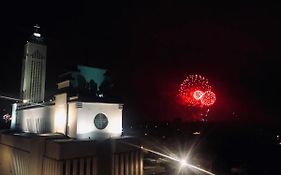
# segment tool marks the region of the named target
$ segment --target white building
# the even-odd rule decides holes
[[[11,128],[20,130],[24,132],[40,134],[49,133],[60,133],[73,138],[82,139],[91,139],[98,140],[103,139],[120,137],[122,133],[122,115],[123,105],[118,103],[85,102],[75,101],[68,101],[66,92],[55,96],[55,101],[50,103],[43,103],[31,105],[18,104],[14,104],[13,108]]]
[[[12,116],[11,131],[2,133],[0,131],[0,175],[67,175],[71,174],[82,175],[110,175],[114,174],[125,175],[143,175],[143,156],[141,148],[136,147],[126,143],[131,138],[121,138],[122,130],[122,116],[123,104],[110,101],[103,97],[105,91],[98,88],[107,80],[103,76],[105,71],[101,69],[94,69],[87,67],[80,67],[79,72],[75,72],[75,76],[70,79],[64,79],[58,83],[58,89],[60,93],[56,95],[54,101],[42,102],[44,100],[45,80],[46,52],[46,46],[41,43],[42,39],[41,34],[37,32],[38,26],[33,34],[33,39],[25,45],[25,57],[23,62],[22,83],[21,89],[22,93],[23,103],[14,103],[12,109]],[[90,94],[84,94],[82,99],[79,93],[80,88],[85,88],[89,90]],[[76,77],[82,78],[82,86],[72,80]],[[86,96],[93,96],[93,98],[85,98]],[[73,84],[75,89],[73,92]]]
[[[25,102],[41,102],[44,100],[45,86],[46,61],[47,48],[44,44],[44,39],[40,33],[39,32],[40,27],[38,25],[34,26],[34,32],[31,37],[27,42],[25,45],[24,51],[24,55],[22,68],[21,89],[21,99]]]

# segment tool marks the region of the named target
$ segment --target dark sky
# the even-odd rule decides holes
[[[179,85],[187,74],[196,73],[206,76],[212,84],[217,97],[217,102],[211,109],[210,117],[216,120],[231,120],[233,111],[238,113],[241,118],[250,121],[280,122],[280,71],[281,4],[259,3],[245,1],[229,3],[188,3],[176,1],[155,1],[146,3],[142,1],[95,1],[91,3],[87,1],[62,1],[54,3],[23,2],[19,4],[11,3],[1,5],[0,15],[1,23],[1,42],[0,46],[1,56],[1,82],[0,93],[16,97],[19,93],[21,66],[23,54],[23,46],[32,31],[32,26],[37,23],[41,26],[48,46],[47,67],[47,94],[51,94],[54,89],[57,75],[72,65],[79,64],[109,68],[126,105],[126,114],[128,118],[173,119],[179,116],[185,117],[183,113],[183,107],[176,103],[176,95]],[[8,105],[7,101],[0,100],[2,109]]]

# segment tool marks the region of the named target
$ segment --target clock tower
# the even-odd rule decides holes
[[[25,103],[35,103],[44,101],[45,87],[46,62],[46,59],[47,47],[44,43],[44,39],[40,32],[40,28],[37,24],[36,26],[35,24],[33,33],[25,45],[24,50],[24,55],[22,67],[21,90],[21,98],[24,104]]]

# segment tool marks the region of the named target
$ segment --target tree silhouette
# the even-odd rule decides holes
[[[97,84],[94,80],[90,80],[89,85],[89,91],[91,95],[95,95],[96,97],[97,93]]]
[[[82,93],[86,93],[84,92],[88,90],[86,90],[86,85],[87,83],[85,78],[83,78],[85,77],[79,74],[77,77],[77,81],[78,85],[77,88],[78,92]]]

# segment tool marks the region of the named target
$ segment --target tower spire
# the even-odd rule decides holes
[[[41,27],[37,24],[36,23],[33,27],[33,31],[32,35],[31,35],[29,40],[27,41],[34,43],[40,44],[44,44],[44,38],[41,33],[40,28]]]
[[[33,25],[34,29],[33,35],[36,37],[41,37],[41,35],[39,31],[40,30],[40,26],[37,24],[36,23],[34,27]]]

